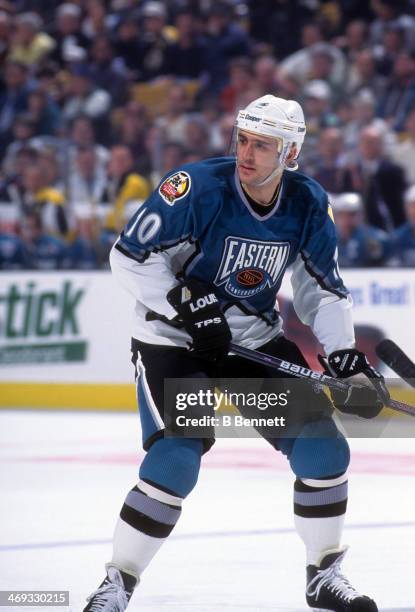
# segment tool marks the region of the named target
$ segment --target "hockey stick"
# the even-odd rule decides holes
[[[292,363],[282,359],[265,354],[255,350],[244,348],[231,342],[230,351],[234,354],[252,361],[274,368],[280,372],[288,374],[298,378],[307,379],[312,382],[318,382],[334,390],[347,391],[351,385],[347,382],[341,379],[337,379],[301,366]],[[388,402],[388,407],[411,416],[415,417],[415,407],[396,400],[392,399]]]
[[[413,387],[415,387],[415,363],[409,359],[409,358],[396,343],[389,339],[385,339],[380,342],[375,349],[377,356],[406,382]]]

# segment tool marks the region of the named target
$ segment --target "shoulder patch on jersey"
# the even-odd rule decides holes
[[[160,186],[158,191],[163,200],[170,206],[174,206],[175,202],[187,195],[191,187],[191,177],[186,171],[179,171],[166,178]]]

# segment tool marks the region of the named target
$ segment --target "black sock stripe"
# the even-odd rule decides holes
[[[169,525],[158,522],[151,518],[124,504],[121,510],[120,515],[121,519],[123,520],[133,528],[150,536],[158,538],[165,538],[169,536],[175,525]]]
[[[322,505],[320,506],[305,506],[298,504],[294,503],[294,513],[298,516],[306,518],[324,518],[337,516],[345,514],[347,506],[347,499],[333,504]]]

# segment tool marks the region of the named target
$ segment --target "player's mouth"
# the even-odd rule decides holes
[[[240,169],[244,172],[251,172],[255,171],[255,167],[254,167],[247,165],[243,164],[239,164],[238,167]]]

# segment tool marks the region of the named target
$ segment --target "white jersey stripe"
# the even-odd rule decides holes
[[[156,425],[159,430],[163,430],[165,427],[164,423],[160,415],[156,405],[153,399],[147,382],[145,368],[143,363],[142,363],[140,355],[138,355],[137,362],[137,369],[138,373],[137,382],[137,394],[139,385],[141,384],[151,415]]]

